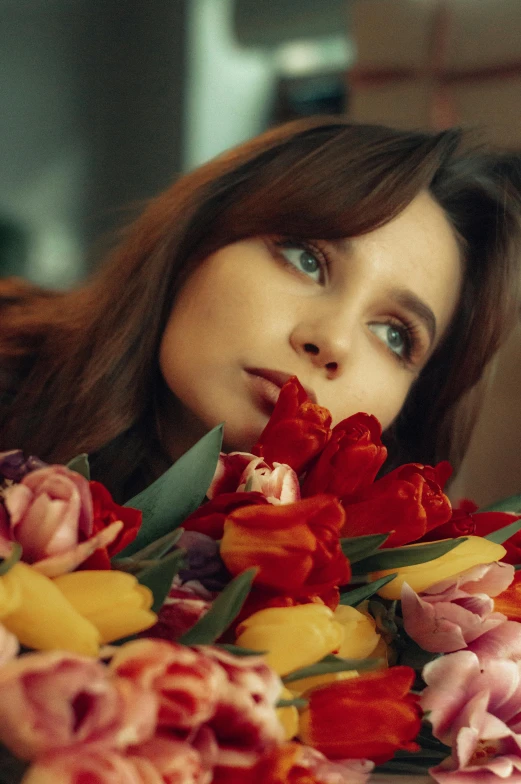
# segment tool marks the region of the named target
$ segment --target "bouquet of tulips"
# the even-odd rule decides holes
[[[272,417],[251,453],[221,453],[222,427],[212,430],[150,487],[120,507],[101,484],[89,480],[88,456],[80,455],[67,466],[47,465],[16,450],[0,453],[0,783],[48,784],[284,784],[364,784],[375,771],[429,773],[439,783],[521,781],[521,586],[514,568],[521,560],[521,499],[507,499],[498,509],[479,512],[470,501],[453,510],[443,491],[451,466],[408,464],[376,479],[386,456],[377,419],[361,412],[332,427],[329,411],[311,402],[295,377],[283,387]]]

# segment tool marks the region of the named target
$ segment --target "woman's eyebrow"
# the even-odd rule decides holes
[[[434,343],[436,336],[436,319],[433,311],[425,302],[412,292],[406,289],[391,289],[388,293],[389,297],[396,301],[401,306],[411,311],[423,321],[429,334],[431,345]]]
[[[400,305],[414,313],[425,325],[429,335],[431,346],[435,342],[437,327],[436,318],[431,308],[419,297],[409,290],[401,289],[392,289],[387,292],[388,296]],[[330,244],[335,248],[336,252],[343,254],[347,254],[351,247],[349,238],[343,238],[338,240],[329,240]]]

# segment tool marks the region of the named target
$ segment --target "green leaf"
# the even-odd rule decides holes
[[[424,650],[402,630],[401,635],[401,640],[403,647],[399,654],[397,663],[411,667],[418,673],[421,673],[425,665],[443,655],[442,654],[430,652]]]
[[[282,699],[284,698],[279,699],[276,705],[277,708],[291,707],[292,706],[299,708],[305,708],[308,704],[308,700],[301,698],[296,697],[292,699]]]
[[[512,512],[516,514],[521,514],[521,493],[501,500],[481,509],[477,510],[480,512],[489,512],[493,511],[498,512]]]
[[[353,568],[353,574],[364,574],[369,572],[392,569],[416,564],[425,563],[437,558],[452,550],[460,544],[467,540],[467,536],[455,539],[451,539],[419,545],[412,545],[382,550],[375,554],[357,563]]]
[[[418,775],[422,773],[427,773],[429,768],[441,762],[449,756],[451,752],[451,748],[434,739],[424,736],[423,727],[415,741],[420,745],[419,751],[411,752],[403,750],[397,750],[394,754],[393,759],[376,767],[375,771],[380,773],[409,774],[407,773]]]
[[[126,547],[118,556],[123,557],[129,556],[178,527],[202,502],[214,475],[222,443],[223,425],[219,425],[207,434],[151,485],[124,505],[141,510],[143,514],[143,522],[135,540]]]
[[[398,750],[396,751],[393,759],[414,762],[421,759],[432,760],[431,765],[436,761],[440,761],[449,755],[452,749],[445,747],[442,749],[424,748],[422,745],[421,749],[415,752],[408,752],[404,750]],[[416,741],[420,742],[419,737]]]
[[[402,760],[391,760],[381,765],[375,767],[374,773],[389,773],[397,776],[400,775],[427,776],[429,767],[433,767],[433,759],[426,757],[419,757],[415,762]],[[442,756],[436,758],[436,761],[441,762]]]
[[[420,745],[422,751],[428,749],[437,751],[443,753],[445,757],[451,754],[451,747],[446,745],[432,735],[432,727],[428,719],[432,712],[430,710],[423,713],[423,722],[419,733],[415,741]],[[415,754],[421,752],[414,752]]]
[[[80,474],[86,479],[90,482],[90,468],[89,461],[87,453],[80,453],[69,461],[66,466],[67,468]]]
[[[180,538],[183,532],[184,528],[178,528],[155,541],[128,557],[122,558],[118,554],[111,559],[111,563],[113,568],[128,572],[135,573],[140,570],[142,562],[161,559],[174,547]]]
[[[340,539],[341,548],[344,554],[349,560],[351,565],[373,554],[388,537],[390,533],[362,536],[357,537]]]
[[[184,558],[186,551],[179,549],[159,561],[154,565],[145,569],[136,575],[137,579],[139,583],[150,588],[154,596],[154,602],[151,609],[156,613],[160,610],[170,590],[173,578],[184,565]]]
[[[246,648],[230,644],[218,643],[218,648],[223,649],[229,653],[238,656],[258,656],[267,653],[267,651],[260,651]]]
[[[8,558],[0,560],[0,576],[4,575],[20,560],[22,553],[22,546],[17,542],[11,542],[12,550],[11,554]]]
[[[382,664],[382,660],[378,659],[346,659],[332,655],[328,655],[318,662],[312,665],[295,670],[282,678],[285,684],[305,678],[335,672],[339,672],[351,670],[370,670]]]
[[[213,602],[208,612],[189,630],[177,641],[183,644],[189,645],[202,644],[211,644],[224,632],[237,616],[249,593],[254,578],[258,570],[254,568],[250,568],[233,579]]]
[[[484,536],[484,538],[497,544],[502,544],[512,536],[521,530],[521,518],[503,527]]]
[[[376,622],[377,629],[385,631],[395,636],[398,630],[396,613],[397,601],[393,600],[389,605],[378,598],[369,601],[368,606],[368,612],[372,615]]]
[[[391,574],[372,582],[354,589],[351,591],[341,594],[340,599],[340,604],[354,607],[375,594],[378,590],[396,577],[396,574]]]

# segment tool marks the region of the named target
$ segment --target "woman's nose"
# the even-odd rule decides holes
[[[291,337],[291,344],[294,350],[303,358],[309,360],[314,367],[324,369],[329,377],[338,376],[344,369],[350,349],[352,326],[347,324],[345,319],[342,319],[342,324],[328,320],[322,323],[312,322],[308,324],[304,322],[300,323],[293,331]]]

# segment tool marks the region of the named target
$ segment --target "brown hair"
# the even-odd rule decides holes
[[[463,451],[470,432],[455,429],[456,403],[477,383],[512,322],[516,299],[519,230],[515,214],[476,155],[458,153],[461,134],[455,129],[436,134],[397,131],[379,126],[356,125],[338,117],[296,121],[269,131],[188,174],[152,202],[96,275],[78,290],[54,295],[14,281],[0,286],[0,442],[3,448],[20,447],[47,460],[65,461],[82,450],[93,454],[93,472],[121,498],[153,478],[159,467],[153,462],[161,452],[155,421],[155,405],[162,380],[158,368],[158,346],[177,291],[196,264],[218,248],[246,237],[273,234],[321,240],[361,235],[391,220],[423,189],[429,189],[447,213],[461,241],[466,264],[465,281],[457,314],[447,337],[416,382],[389,437],[395,460],[435,461]]]

